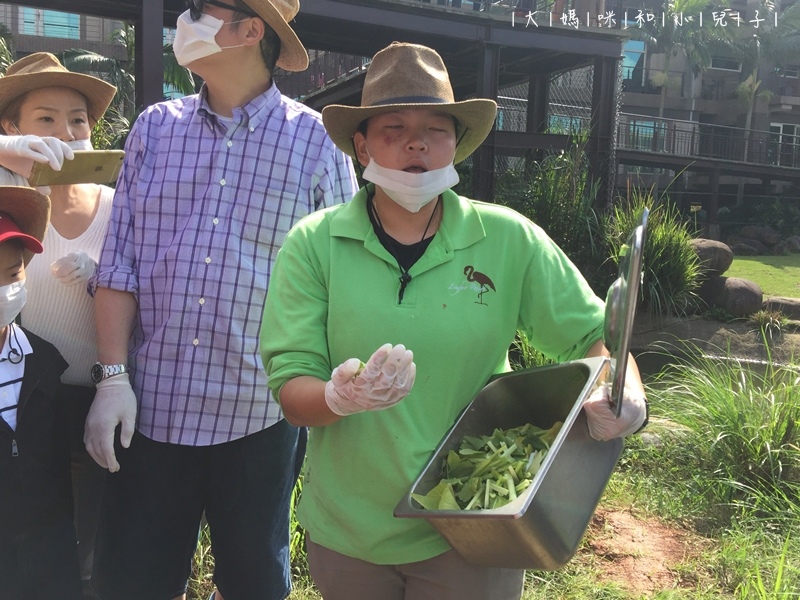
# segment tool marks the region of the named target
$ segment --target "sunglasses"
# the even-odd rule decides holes
[[[258,15],[251,11],[233,6],[216,0],[188,0],[187,3],[190,16],[193,21],[198,21],[201,17],[203,12],[203,8],[205,4],[238,12],[245,14],[251,17],[258,17]]]

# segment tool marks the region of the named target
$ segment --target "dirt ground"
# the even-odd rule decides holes
[[[615,582],[636,597],[649,597],[662,590],[690,589],[697,586],[697,574],[684,566],[701,556],[709,542],[687,530],[665,524],[655,519],[641,519],[626,511],[600,509],[596,511],[587,533],[588,551],[600,558],[601,580]],[[678,340],[686,340],[699,347],[708,354],[730,356],[749,361],[798,362],[800,358],[800,329],[796,325],[786,328],[771,341],[768,349],[762,335],[754,324],[745,322],[724,323],[699,317],[676,319],[637,317],[631,347],[644,371],[659,364],[657,360],[648,364],[647,353],[679,344]]]
[[[641,520],[627,511],[613,511],[600,508],[596,511],[587,533],[588,549],[599,559],[598,564],[601,570],[599,580],[607,582],[614,582],[636,597],[647,597],[661,591],[695,587],[694,577],[681,566],[702,554],[704,548],[707,544],[706,540],[688,531],[666,525],[654,519]]]

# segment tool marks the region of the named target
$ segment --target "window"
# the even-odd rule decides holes
[[[645,50],[645,42],[637,40],[628,40],[623,47],[622,73],[624,90],[632,92],[642,91],[644,80]]]
[[[741,64],[738,60],[730,58],[718,57],[712,57],[711,64],[711,69],[720,70],[730,71],[741,72]]]
[[[24,35],[68,39],[80,39],[80,15],[57,11],[22,7],[19,12],[20,25],[19,32]]]
[[[794,167],[800,167],[800,125],[781,123],[771,123],[767,154],[769,163],[775,165]]]
[[[164,45],[173,43],[175,38],[176,30],[169,28],[163,28],[162,39]]]
[[[800,66],[794,65],[789,65],[791,66],[780,67],[776,69],[779,75],[785,78],[791,78],[795,79],[800,78]]]

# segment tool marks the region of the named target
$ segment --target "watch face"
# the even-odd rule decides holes
[[[103,365],[98,363],[92,366],[91,372],[91,376],[92,380],[96,383],[102,381],[104,374],[104,370]]]

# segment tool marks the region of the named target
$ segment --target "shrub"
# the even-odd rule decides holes
[[[656,204],[648,193],[633,188],[627,199],[620,199],[609,216],[604,227],[609,255],[617,263],[622,245],[626,242],[631,232],[638,225],[643,209],[649,206],[650,212],[645,239],[643,262],[643,279],[640,292],[640,308],[653,314],[666,315],[684,315],[697,305],[696,291],[699,286],[700,270],[699,259],[690,244],[691,236],[687,225],[681,221],[679,212],[666,196]]]
[[[673,365],[658,375],[651,391],[661,410],[667,413],[670,419],[685,429],[684,445],[692,449],[697,462],[694,469],[704,477],[695,479],[695,484],[702,485],[701,493],[713,495],[716,505],[734,507],[740,514],[779,521],[786,518],[798,519],[800,494],[800,373],[795,366],[777,366],[769,362],[757,367],[732,358],[724,359],[702,356],[699,349],[694,349],[692,358],[686,363]]]
[[[527,168],[505,173],[497,178],[496,201],[516,210],[541,227],[576,265],[595,291],[603,296],[612,278],[608,268],[604,266],[605,259],[602,227],[603,223],[594,208],[598,188],[597,184],[590,181],[584,139],[574,143],[568,151],[548,154],[542,161]]]

